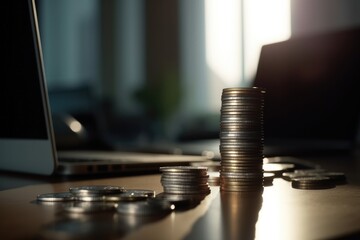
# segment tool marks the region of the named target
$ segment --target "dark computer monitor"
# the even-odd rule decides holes
[[[356,138],[359,117],[360,95],[358,91],[360,84],[360,28],[297,38],[286,41],[263,46],[258,66],[257,74],[253,85],[266,89],[264,117],[265,145],[279,145],[284,148],[291,144],[293,149],[300,148],[306,145],[309,150],[319,148],[347,149],[352,147]]]

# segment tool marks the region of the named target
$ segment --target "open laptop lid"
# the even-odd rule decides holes
[[[306,150],[311,151],[337,149],[341,150],[351,149],[355,143],[359,118],[360,96],[358,91],[360,84],[360,72],[358,64],[360,63],[360,28],[296,38],[286,41],[263,46],[261,53],[254,85],[266,89],[264,118],[265,147],[274,147],[272,153],[277,154],[282,151],[299,152]],[[265,151],[271,152],[270,148]]]
[[[51,123],[50,112],[47,98],[39,34],[35,4],[32,0],[5,0],[0,3],[2,11],[0,24],[2,35],[1,40],[2,64],[1,79],[2,85],[0,89],[0,107],[1,111],[0,120],[0,169],[51,175],[56,167],[56,160]]]

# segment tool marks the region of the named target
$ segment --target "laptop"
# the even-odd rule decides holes
[[[56,148],[46,85],[35,3],[31,0],[7,0],[0,3],[2,11],[0,22],[2,34],[0,46],[3,60],[1,72],[0,103],[1,112],[0,117],[0,169],[46,175],[59,174],[86,174],[115,172],[120,173],[136,173],[154,171],[158,171],[160,166],[173,165],[188,165],[194,162],[206,161],[207,157],[192,155],[180,155],[127,152],[72,151],[64,152],[58,152]]]
[[[267,156],[306,153],[344,151],[351,151],[355,146],[357,139],[360,109],[360,70],[358,65],[360,61],[360,28],[346,30],[299,37],[285,41],[263,46],[261,52],[256,76],[253,85],[266,89],[264,117],[265,151]]]

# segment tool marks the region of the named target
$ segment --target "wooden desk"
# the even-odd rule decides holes
[[[149,219],[127,216],[121,216],[117,213],[72,215],[66,214],[59,207],[42,205],[33,203],[39,193],[67,191],[72,186],[98,184],[120,185],[129,188],[153,189],[158,193],[162,192],[160,181],[160,175],[138,176],[101,179],[39,184],[1,191],[0,196],[0,239],[42,239],[46,238],[61,239],[115,239],[119,238],[130,239],[272,239],[325,239],[352,236],[360,237],[360,186],[350,185],[340,185],[333,189],[321,190],[300,190],[292,189],[289,182],[276,178],[273,186],[265,187],[262,194],[221,194],[218,187],[212,187],[211,192],[197,207],[186,211],[176,211],[160,219]]]

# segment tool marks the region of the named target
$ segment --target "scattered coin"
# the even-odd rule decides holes
[[[60,192],[56,193],[51,193],[41,194],[37,196],[37,201],[46,202],[58,202],[73,201],[75,200],[75,196],[72,194],[68,192]]]
[[[150,196],[147,192],[139,191],[127,191],[122,193],[116,194],[100,195],[80,196],[76,197],[76,200],[80,201],[91,202],[110,202],[139,201],[145,200],[151,197],[154,197],[155,194],[153,193],[152,192]]]
[[[99,185],[92,185],[90,186],[84,186],[72,187],[69,189],[71,193],[75,195],[76,196],[83,196],[100,195],[117,194],[125,191],[126,190],[122,187],[117,186]]]
[[[310,177],[306,177],[296,178],[292,179],[291,184],[292,182],[292,187],[298,189],[305,189],[309,190],[318,189],[326,189],[335,187],[335,183],[330,178],[321,176],[308,176]]]
[[[325,177],[329,178],[337,185],[342,184],[346,184],[347,182],[345,174],[341,172],[329,172],[323,169],[308,169],[306,170],[296,170],[293,172],[286,172],[282,174],[282,177],[286,180],[290,181],[294,179],[306,178],[311,177]]]

